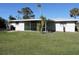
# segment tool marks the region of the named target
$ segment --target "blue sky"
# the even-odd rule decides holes
[[[55,18],[70,18],[69,14],[69,10],[73,8],[79,8],[79,4],[77,3],[43,3],[41,4],[42,6],[42,11],[43,15],[50,19]],[[10,15],[13,15],[14,17],[18,16],[17,10],[19,10],[24,7],[30,7],[33,11],[37,19],[38,17],[39,19],[40,14],[40,10],[37,8],[37,4],[33,3],[0,3],[0,16],[6,19],[8,19],[9,14]]]

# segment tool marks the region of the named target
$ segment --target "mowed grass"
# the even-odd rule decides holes
[[[3,55],[64,55],[62,54],[67,55],[74,55],[77,54],[75,55],[79,54],[79,33],[68,33],[60,32],[46,33],[43,34],[39,32],[0,32],[0,54]]]

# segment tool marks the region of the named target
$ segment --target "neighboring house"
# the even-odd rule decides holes
[[[56,32],[54,31],[59,32],[75,32],[75,25],[77,21],[75,20],[69,19],[65,20],[61,20],[57,19],[59,20],[51,19],[53,20],[46,20],[46,26],[44,26],[43,30],[45,31],[46,28],[46,32],[47,31]],[[22,31],[27,30],[25,31],[29,30],[36,31],[40,31],[41,25],[40,27],[41,22],[41,19],[27,19],[23,20],[9,20],[9,26],[14,26],[16,32],[17,31]]]

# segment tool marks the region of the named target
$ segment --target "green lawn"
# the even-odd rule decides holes
[[[39,32],[0,32],[0,54],[2,55],[6,54],[11,55],[9,54],[14,55],[18,55],[16,54],[21,55],[23,54],[24,56],[24,54],[29,55],[59,55],[63,54],[67,55],[74,54],[79,54],[79,33],[71,33],[57,32],[43,34]]]

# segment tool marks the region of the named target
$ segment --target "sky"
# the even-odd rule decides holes
[[[44,16],[48,18],[48,19],[59,18],[71,18],[69,14],[69,11],[73,8],[79,8],[79,4],[77,3],[41,3],[42,8],[41,11],[43,15]],[[21,16],[21,14],[17,14],[19,13],[16,11],[21,10],[21,8],[28,7],[34,12],[36,20],[37,19],[40,17],[41,13],[40,14],[40,9],[38,8],[36,3],[0,3],[0,17],[2,17],[8,20],[9,15],[11,15],[15,17],[19,15]]]

